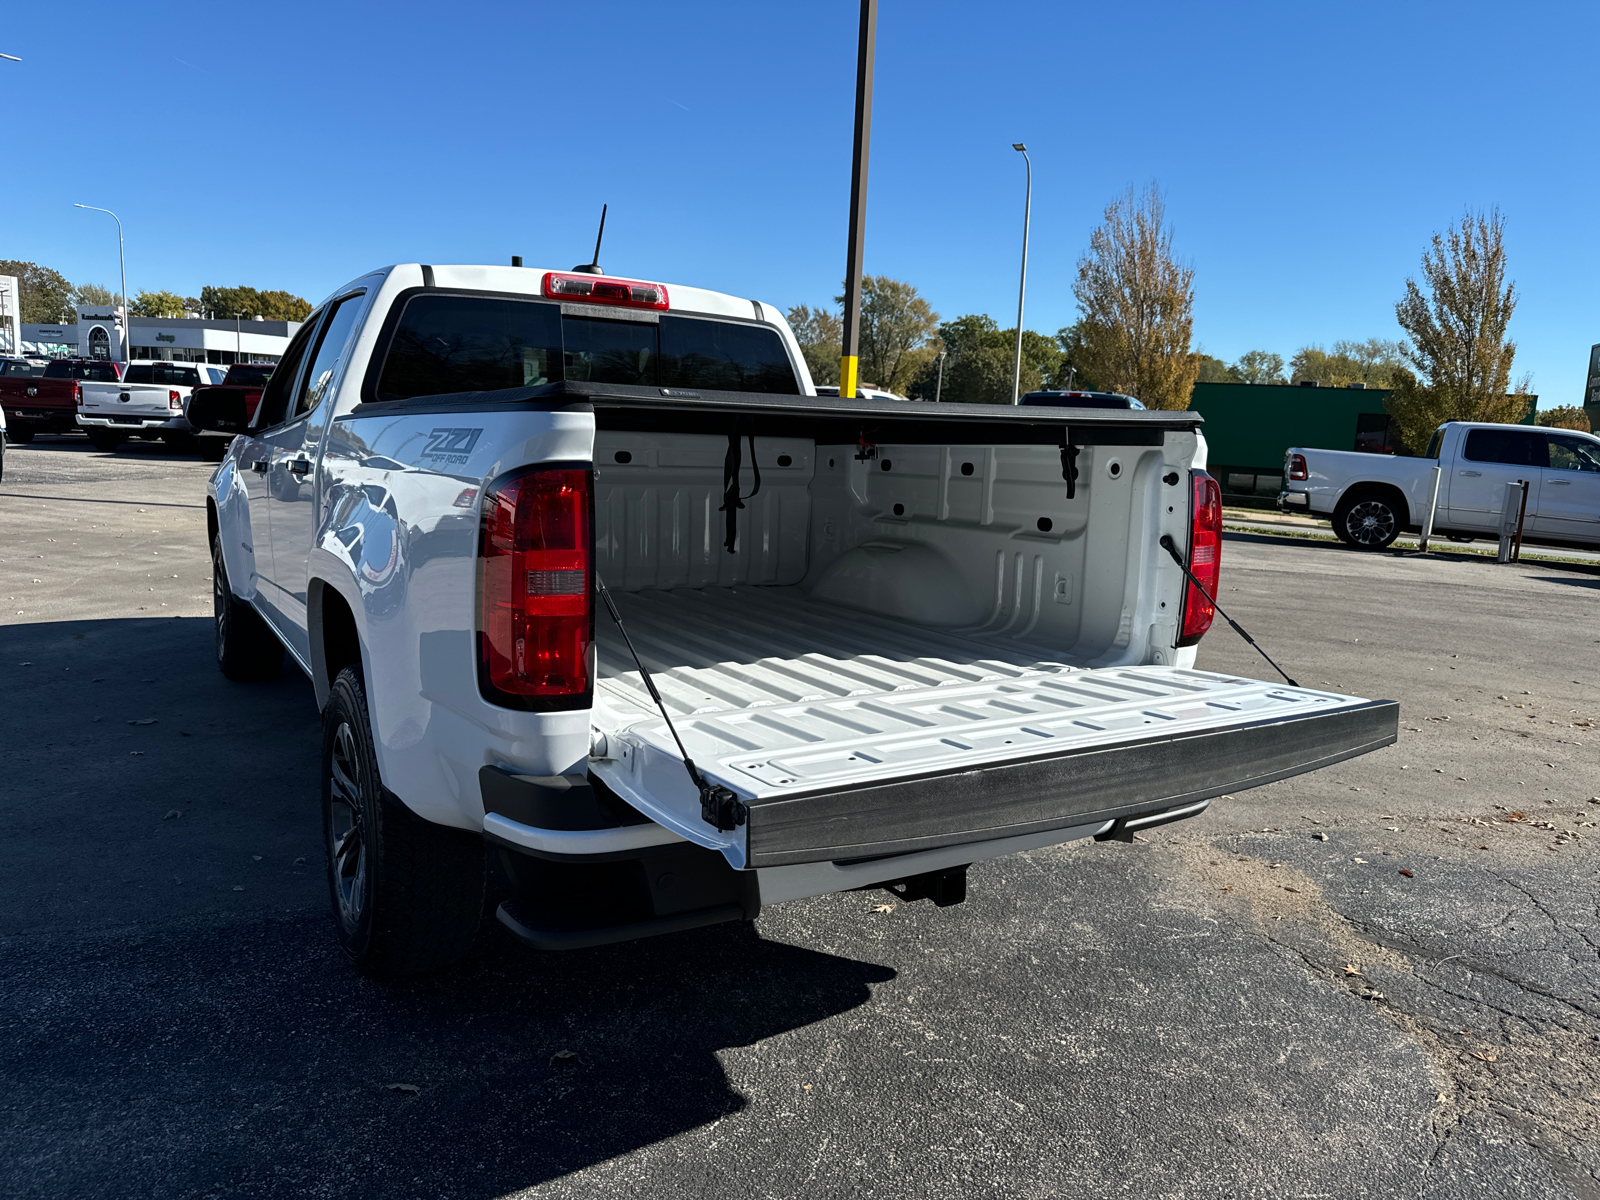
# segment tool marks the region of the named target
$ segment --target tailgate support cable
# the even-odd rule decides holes
[[[1290,686],[1299,687],[1297,681],[1287,675],[1245,630],[1224,611],[1216,600],[1193,575],[1177,548],[1173,538],[1167,534],[1163,534],[1160,540],[1160,544],[1179,566],[1188,580],[1213,606],[1219,615],[1286,680]]]
[[[594,584],[609,614],[622,635],[646,688],[661,714],[681,756],[688,775],[698,791],[701,803],[702,819],[720,831],[727,832],[745,824],[749,808],[731,789],[708,781],[700,772],[686,751],[649,671],[644,665],[624,625],[618,609],[597,572]]]

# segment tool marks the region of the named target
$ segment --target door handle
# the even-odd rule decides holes
[[[1552,486],[1569,486],[1571,481],[1564,479],[1553,479],[1546,481]]]
[[[1459,475],[1470,477],[1480,477],[1482,472],[1476,471],[1466,471],[1464,470],[1459,472]]]
[[[251,464],[253,470],[257,473],[266,474],[269,465],[267,460],[254,460]]]
[[[290,473],[300,476],[307,474],[311,468],[311,463],[305,459],[294,459],[288,463],[288,469]]]

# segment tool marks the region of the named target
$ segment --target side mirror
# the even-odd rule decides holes
[[[231,434],[244,433],[248,424],[248,415],[245,397],[242,391],[211,388],[197,390],[191,397],[185,415],[189,423],[195,430]]]

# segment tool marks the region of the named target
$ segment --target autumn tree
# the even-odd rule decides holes
[[[303,321],[312,311],[311,305],[302,298],[283,290],[263,291],[241,285],[237,287],[203,286],[200,298],[201,315],[214,319],[231,318],[238,316],[249,319],[259,316],[266,320]]]
[[[814,383],[821,385],[835,385],[839,383],[840,361],[842,342],[842,318],[837,312],[821,307],[815,308],[802,304],[791,307],[786,313],[786,318],[796,338]]]
[[[59,324],[75,323],[76,318],[73,303],[74,290],[70,282],[57,271],[31,262],[12,260],[0,260],[0,274],[18,278],[20,317],[22,323]]]
[[[1241,382],[1258,385],[1281,385],[1286,383],[1284,375],[1284,360],[1280,355],[1263,350],[1252,350],[1241,355],[1231,368]]]
[[[1190,352],[1193,321],[1193,269],[1179,264],[1172,256],[1172,232],[1167,225],[1163,198],[1153,183],[1141,194],[1131,189],[1106,207],[1103,222],[1091,235],[1089,250],[1079,262],[1074,291],[1082,313],[1082,370],[1106,389],[1134,395],[1152,409],[1186,409],[1200,368],[1199,356]]]
[[[162,290],[160,291],[141,291],[129,304],[130,316],[144,318],[183,318],[188,311],[195,311],[187,308],[185,298],[173,292]]]
[[[1591,424],[1589,416],[1585,408],[1578,405],[1561,405],[1538,411],[1535,418],[1538,425],[1545,427],[1591,432]]]
[[[104,285],[94,284],[81,284],[74,289],[74,301],[77,306],[112,307],[120,304],[120,295]]]
[[[1393,371],[1393,390],[1384,401],[1404,441],[1413,447],[1426,445],[1437,426],[1451,419],[1515,424],[1526,415],[1530,402],[1526,377],[1512,390],[1510,374],[1517,346],[1505,336],[1518,299],[1513,284],[1507,280],[1503,215],[1496,209],[1487,214],[1469,212],[1443,235],[1435,234],[1421,261],[1422,284],[1408,277],[1403,298],[1396,304],[1397,320],[1408,337],[1399,347],[1404,364]]]
[[[1219,358],[1210,355],[1200,354],[1197,382],[1206,383],[1238,383],[1243,382],[1234,367]]]
[[[1392,385],[1395,368],[1403,366],[1398,343],[1370,337],[1364,342],[1344,340],[1336,341],[1331,353],[1316,345],[1302,347],[1290,361],[1292,383],[1313,379],[1325,386],[1342,387],[1361,382],[1372,388],[1387,388]]]
[[[862,282],[859,358],[860,381],[882,389],[903,394],[936,351],[930,345],[939,324],[939,317],[913,285],[884,276],[866,275]],[[836,303],[843,304],[843,295],[835,297]]]
[[[969,314],[940,324],[933,355],[912,382],[909,394],[931,401],[936,395],[946,402],[1011,404],[1016,329],[1001,329],[993,318],[983,314]],[[1064,354],[1056,339],[1031,330],[1023,330],[1020,392],[1062,387]],[[938,382],[937,348],[946,351],[942,390]]]

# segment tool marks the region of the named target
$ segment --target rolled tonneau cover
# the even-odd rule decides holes
[[[687,413],[744,415],[777,419],[797,418],[855,428],[865,421],[897,428],[929,422],[969,425],[972,440],[1055,443],[1065,425],[1080,444],[1091,444],[1106,432],[1116,431],[1118,443],[1159,444],[1163,432],[1197,431],[1204,419],[1195,411],[1138,410],[973,404],[686,389],[563,381],[530,387],[362,402],[351,413],[358,418],[383,414],[517,409],[594,411],[603,425],[606,414],[627,412],[635,425],[639,416],[652,411],[680,418]]]

